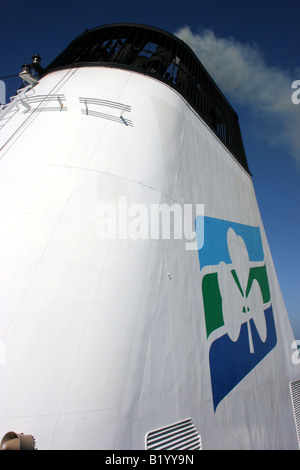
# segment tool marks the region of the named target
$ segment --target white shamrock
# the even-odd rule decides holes
[[[267,332],[263,304],[262,293],[258,282],[254,279],[248,297],[246,297],[246,292],[249,278],[250,266],[248,251],[243,238],[237,235],[231,227],[227,233],[227,243],[232,265],[227,265],[222,262],[219,266],[219,285],[222,298],[223,316],[228,335],[232,341],[236,341],[240,333],[241,325],[247,321],[250,352],[254,352],[252,337],[250,326],[250,319],[253,318],[256,327],[262,341],[266,341]],[[235,271],[237,279],[233,277],[231,270]]]

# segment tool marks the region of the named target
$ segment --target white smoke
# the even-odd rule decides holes
[[[300,75],[292,77],[290,73],[279,68],[268,66],[265,61],[261,52],[255,44],[242,44],[231,38],[218,38],[212,30],[204,30],[195,35],[186,25],[174,34],[190,46],[225,95],[233,103],[247,106],[256,117],[261,132],[262,118],[264,125],[264,136],[271,145],[283,145],[295,159],[300,170],[300,105],[293,104],[291,98],[293,93],[292,84],[296,79],[300,79]],[[299,67],[296,67],[295,74],[299,71]]]

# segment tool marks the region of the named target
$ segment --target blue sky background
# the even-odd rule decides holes
[[[291,104],[292,82],[300,79],[300,0],[270,1],[216,0],[212,2],[200,0],[154,0],[147,2],[140,0],[115,1],[73,0],[44,2],[33,0],[27,4],[23,2],[2,2],[0,9],[1,24],[0,29],[0,77],[20,73],[22,64],[30,62],[34,53],[41,54],[43,67],[48,65],[72,40],[86,29],[109,23],[126,22],[140,23],[160,28],[172,33],[177,33],[194,49],[238,114],[246,152],[261,213],[284,299],[296,338],[300,340],[300,210],[300,105]],[[20,78],[5,78],[7,97],[12,96],[21,83]]]

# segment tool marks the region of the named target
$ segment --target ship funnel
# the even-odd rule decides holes
[[[26,435],[22,433],[19,434],[15,432],[9,432],[4,435],[4,436],[1,441],[1,450],[35,450],[35,441],[32,435]]]

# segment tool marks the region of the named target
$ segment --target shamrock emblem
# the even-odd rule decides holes
[[[266,341],[267,331],[262,294],[260,286],[256,279],[250,281],[250,264],[248,251],[245,242],[241,236],[237,236],[233,229],[229,228],[227,234],[228,249],[232,263],[231,265],[223,262],[219,263],[219,271],[218,275],[220,291],[222,298],[224,325],[227,329],[227,333],[231,340],[235,342],[239,337],[242,323],[247,322],[250,352],[255,353],[254,349],[251,330],[250,320],[253,319],[260,338],[264,342]]]

